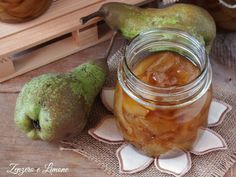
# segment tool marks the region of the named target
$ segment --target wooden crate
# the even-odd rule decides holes
[[[108,32],[98,37],[98,27],[97,23],[102,20],[99,18],[95,18],[85,25],[81,25],[80,20],[81,17],[88,15],[98,10],[102,4],[114,1],[112,0],[58,0],[53,2],[53,4],[45,14],[38,18],[29,22],[18,24],[14,24],[0,23],[0,82],[2,82],[27,72],[67,56],[81,50],[97,44],[110,38],[111,34]],[[117,2],[123,2],[131,4],[142,4],[151,2],[146,0],[131,0],[127,1],[123,0],[114,0]],[[42,45],[43,43],[53,40],[46,45]],[[65,37],[60,37],[66,34],[70,34]]]

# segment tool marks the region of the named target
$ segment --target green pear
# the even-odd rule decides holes
[[[132,39],[141,32],[157,28],[170,28],[185,31],[191,34],[201,42],[209,52],[212,44],[216,34],[216,29],[214,21],[210,14],[202,8],[194,5],[179,3],[163,8],[159,9],[155,8],[142,8],[122,3],[114,2],[104,4],[97,12],[96,12],[85,17],[81,18],[81,23],[85,23],[89,20],[97,16],[103,17],[105,21],[112,29],[120,31],[123,36],[128,39]]]
[[[80,66],[70,73],[62,74],[45,74],[35,78],[25,85],[20,93],[16,103],[15,122],[18,127],[31,139],[40,139],[50,141],[58,140],[78,134],[83,129],[86,124],[88,115],[94,100],[96,96],[102,87],[106,77],[106,73],[99,66],[89,63],[87,63]]]
[[[45,74],[38,77],[34,78],[22,88],[22,90],[17,99],[15,111],[15,122],[17,126],[21,130],[30,138],[35,140],[40,139],[46,141],[57,141],[75,136],[83,130],[87,122],[89,113],[93,104],[95,98],[102,88],[108,73],[108,68],[106,59],[111,49],[115,35],[114,35],[111,41],[106,57],[82,64],[70,72],[62,74]]]

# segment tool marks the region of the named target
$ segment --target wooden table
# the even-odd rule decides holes
[[[38,141],[32,141],[27,138],[16,128],[13,120],[13,116],[16,98],[18,94],[17,93],[24,83],[28,81],[33,77],[48,72],[65,72],[75,67],[87,59],[103,56],[108,42],[103,43],[93,47],[79,52],[79,53],[72,55],[61,60],[38,69],[30,72],[6,82],[4,84],[0,84],[0,177],[17,176],[9,174],[5,171],[10,170],[9,163],[15,163],[19,165],[17,167],[25,168],[28,167],[45,169],[45,165],[48,165],[51,161],[55,167],[68,168],[70,172],[66,173],[53,173],[53,176],[82,177],[108,177],[96,164],[73,152],[67,151],[60,151],[57,145]],[[220,82],[232,85],[234,85],[236,90],[236,74],[222,64],[216,61],[213,61],[214,79],[218,79]],[[225,177],[236,177],[236,164],[229,171]],[[52,176],[48,173],[44,174],[40,173],[26,173],[21,176]]]

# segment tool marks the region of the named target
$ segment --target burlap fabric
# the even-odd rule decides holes
[[[214,90],[214,97],[227,103],[231,105],[233,109],[230,113],[228,113],[226,118],[221,125],[212,129],[219,133],[226,141],[228,145],[228,150],[212,152],[202,156],[198,156],[191,154],[192,160],[192,169],[184,176],[191,177],[223,177],[228,170],[236,161],[236,91],[233,90],[224,85],[222,85],[216,79],[213,80]],[[104,107],[101,102],[99,97],[95,103],[90,118],[88,125],[83,133],[75,139],[65,144],[63,142],[63,147],[70,148],[74,151],[81,154],[91,160],[95,162],[107,173],[113,176],[122,177],[129,177],[133,176],[138,177],[153,177],[151,176],[165,177],[172,176],[160,172],[152,165],[145,170],[141,172],[131,175],[127,175],[119,174],[119,165],[115,153],[117,149],[120,145],[109,145],[98,141],[87,134],[87,130],[92,127],[94,127],[99,120],[103,115],[110,114]],[[116,72],[119,61],[123,58],[123,47],[113,55],[113,56],[109,58],[108,62],[111,72],[107,80],[106,86],[114,86],[116,78]]]

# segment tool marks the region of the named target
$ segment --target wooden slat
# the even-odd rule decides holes
[[[82,46],[87,45],[92,42],[98,40],[98,28],[97,24],[94,24],[88,28],[90,28],[90,30],[79,30],[72,32],[72,36],[74,40],[77,44],[77,45],[81,46],[82,44]]]
[[[74,53],[92,46],[101,42],[107,40],[111,37],[111,33],[108,33],[103,36],[97,40],[89,41],[91,42],[81,46],[78,46],[72,37],[67,38],[60,41],[44,47],[33,52],[26,56],[27,57],[19,58],[18,60],[14,61],[15,68],[15,72],[3,78],[0,78],[0,82],[2,82],[22,74],[37,68],[41,66],[45,65],[62,58]],[[89,32],[86,33],[89,35]],[[93,36],[92,32],[91,35]]]
[[[15,24],[1,23],[0,21],[0,39],[4,38],[10,35],[12,35],[16,33],[22,32],[22,31],[33,27],[54,19],[59,17],[77,10],[81,10],[81,9],[95,4],[103,1],[105,0],[68,0],[56,0],[58,1],[54,1],[51,6],[45,14],[34,20],[30,21],[26,23]]]
[[[70,32],[74,31],[77,29],[82,27],[79,21],[80,18],[98,10],[103,3],[115,1],[118,2],[128,2],[124,0],[106,0],[91,6],[87,7],[82,10],[76,11],[63,16],[54,20],[49,21],[42,24],[29,29],[23,31],[14,35],[4,38],[0,40],[0,56],[12,54],[26,49],[37,45],[67,33]],[[133,4],[144,2],[144,0],[129,0],[128,3]]]
[[[5,58],[0,58],[0,78],[3,77],[4,77],[11,74],[15,72],[15,70],[12,60],[10,58],[4,57]]]

